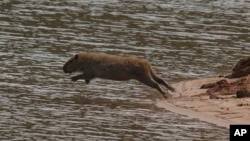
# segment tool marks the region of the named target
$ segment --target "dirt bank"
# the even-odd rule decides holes
[[[194,118],[199,118],[199,119],[207,122],[216,124],[216,125],[229,128],[229,124],[250,124],[250,97],[240,98],[236,98],[236,91],[244,89],[249,89],[250,83],[250,76],[247,76],[239,78],[233,79],[214,77],[216,78],[206,78],[194,80],[184,81],[177,83],[173,85],[177,91],[172,98],[165,100],[158,101],[156,104],[158,106],[174,112],[182,114],[187,115]],[[203,87],[203,89],[200,88]]]

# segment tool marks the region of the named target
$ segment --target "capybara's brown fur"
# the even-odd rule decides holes
[[[176,91],[173,87],[169,85],[162,79],[156,76],[152,71],[151,66],[147,60],[141,59],[134,57],[124,57],[93,52],[80,52],[72,57],[64,64],[63,69],[65,73],[82,72],[82,74],[75,76],[71,78],[72,81],[76,81],[80,79],[84,79],[87,84],[94,78],[100,78],[114,80],[123,81],[133,79],[137,80],[153,88],[156,88],[165,98],[167,97],[161,88],[158,84],[162,84],[171,91]]]

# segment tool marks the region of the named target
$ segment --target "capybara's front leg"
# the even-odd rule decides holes
[[[71,80],[75,82],[80,79],[81,79],[81,75],[79,75],[71,77]]]
[[[80,79],[84,79],[87,85],[90,81],[90,80],[94,78],[94,75],[89,73],[83,73],[85,74],[81,74],[76,76],[71,77],[71,80],[75,82]]]

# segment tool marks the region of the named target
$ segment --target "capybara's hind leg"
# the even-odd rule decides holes
[[[175,89],[164,81],[164,80],[158,77],[151,71],[151,74],[154,80],[160,84],[164,85],[164,86],[173,92],[175,92]]]
[[[143,83],[144,83],[144,84],[156,89],[161,93],[164,98],[168,98],[167,97],[165,94],[165,93],[161,88],[154,80],[149,77],[145,77],[143,78],[139,78],[138,81],[139,81]]]

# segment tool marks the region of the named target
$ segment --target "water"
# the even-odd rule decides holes
[[[158,92],[135,81],[120,82],[96,79],[87,85],[82,81],[74,83],[70,81],[71,75],[63,74],[62,67],[66,60],[74,54],[80,51],[96,51],[119,55],[132,55],[148,59],[152,64],[154,70],[159,76],[172,83],[188,79],[213,76],[228,73],[234,64],[241,58],[249,55],[250,3],[246,0],[215,0],[211,1],[181,0],[156,1],[100,0],[56,0],[1,0],[0,5],[0,110],[0,140],[125,140],[204,140],[228,140],[228,129],[222,128],[194,119],[157,108],[154,103],[162,97]]]

